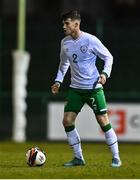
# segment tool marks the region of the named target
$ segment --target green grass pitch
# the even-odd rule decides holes
[[[73,167],[67,168],[61,165],[68,160],[71,160],[72,156],[72,151],[67,143],[63,142],[59,143],[51,142],[38,142],[16,143],[4,141],[0,143],[0,178],[5,179],[48,179],[118,179],[122,178],[129,179],[136,179],[140,178],[140,144],[126,144],[120,143],[120,152],[123,165],[119,168],[113,168],[110,166],[111,162],[111,155],[109,149],[105,143],[82,143],[82,147],[84,156],[86,161],[86,166],[80,167]],[[35,146],[37,146],[45,150],[47,154],[47,160],[44,166],[40,167],[29,167],[26,163],[25,158],[25,154],[28,149]]]

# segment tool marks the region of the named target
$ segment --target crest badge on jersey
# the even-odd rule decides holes
[[[80,49],[82,53],[86,53],[88,49],[89,48],[85,45],[84,45],[80,47]]]

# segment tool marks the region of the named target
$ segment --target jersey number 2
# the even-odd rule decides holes
[[[77,55],[75,54],[73,54],[72,57],[73,57],[73,61],[74,63],[78,63],[77,59]]]

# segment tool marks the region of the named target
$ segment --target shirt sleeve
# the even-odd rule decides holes
[[[60,59],[60,61],[57,74],[55,81],[61,82],[62,83],[66,73],[68,69],[70,64],[69,65],[69,60],[65,53],[63,49],[62,42],[61,44]]]
[[[113,57],[109,51],[102,43],[99,39],[95,37],[93,48],[94,53],[101,59],[104,61],[104,66],[103,71],[106,75],[107,73],[107,77],[110,77],[111,72],[112,68],[113,61]]]

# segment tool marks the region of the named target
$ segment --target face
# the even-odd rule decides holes
[[[77,26],[77,21],[75,20],[71,20],[71,18],[69,18],[64,21],[63,22],[63,29],[66,36],[68,35],[72,35],[76,30]]]

